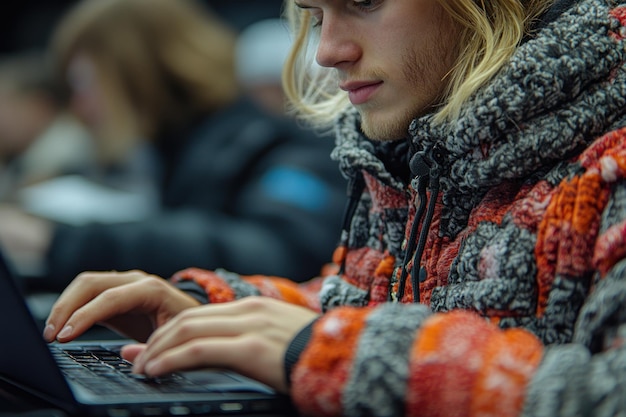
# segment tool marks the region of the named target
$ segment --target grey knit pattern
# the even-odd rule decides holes
[[[604,352],[593,356],[582,345],[562,345],[548,348],[538,370],[531,381],[521,417],[583,417],[587,416],[600,417],[614,417],[623,416],[626,409],[626,346]]]
[[[430,116],[413,121],[410,129],[415,145],[427,149],[440,140],[450,154],[448,175],[442,180],[445,204],[448,209],[443,216],[444,234],[454,236],[465,227],[470,210],[481,200],[490,188],[507,180],[523,179],[544,167],[550,167],[602,134],[616,121],[622,119],[626,109],[626,73],[621,67],[626,57],[625,52],[608,33],[609,28],[618,31],[617,22],[607,20],[609,10],[618,3],[599,1],[583,1],[540,32],[539,36],[523,44],[496,78],[467,104],[459,120],[450,126],[432,126]],[[488,156],[484,158],[479,150],[488,150]]]
[[[434,288],[431,300],[431,308],[435,311],[447,311],[457,308],[470,309],[485,313],[489,311],[509,311],[521,315],[533,315],[536,308],[534,293],[535,289],[534,277],[536,272],[533,254],[535,239],[527,230],[521,229],[510,223],[503,227],[487,222],[480,224],[477,230],[465,240],[451,271],[447,286]],[[497,259],[498,262],[493,261],[493,268],[481,276],[476,259]]]
[[[580,313],[576,328],[574,340],[594,350],[605,347],[594,344],[601,340],[608,345],[607,337],[616,337],[619,331],[618,324],[626,322],[626,260],[623,260],[612,269],[608,275],[598,283],[597,287],[588,299]]]
[[[344,413],[345,417],[372,415],[379,417],[394,417],[404,415],[403,400],[405,395],[408,375],[408,360],[406,353],[412,346],[416,331],[431,313],[424,305],[401,306],[397,304],[387,304],[368,315],[366,328],[360,338],[354,363],[354,368],[342,397]],[[370,385],[368,381],[376,381],[376,385]]]
[[[399,190],[404,189],[404,184],[389,173],[385,167],[384,163],[376,156],[377,150],[382,144],[373,141],[364,136],[360,130],[360,117],[356,109],[351,107],[338,116],[335,126],[335,142],[336,146],[331,154],[331,158],[339,163],[339,168],[346,178],[350,178],[355,176],[357,172],[363,170],[368,172],[382,182],[394,187]]]
[[[234,293],[236,299],[238,299],[249,296],[256,296],[261,294],[259,289],[252,285],[242,280],[240,275],[223,269],[218,269],[214,272],[221,278],[230,286]]]
[[[322,310],[325,312],[333,308],[340,306],[350,306],[361,307],[367,305],[368,295],[367,291],[348,284],[338,276],[328,276],[325,280],[319,294]]]
[[[580,170],[580,166],[563,161],[567,155],[579,152],[593,140],[626,118],[626,73],[622,66],[626,59],[626,49],[607,33],[620,31],[618,20],[608,18],[610,9],[617,4],[600,0],[587,0],[581,2],[524,44],[495,78],[468,103],[459,120],[451,126],[434,126],[430,116],[414,120],[409,129],[416,148],[427,149],[441,141],[449,153],[449,167],[442,179],[444,209],[440,225],[440,234],[453,237],[466,227],[470,212],[477,207],[489,190],[506,182],[547,180],[552,186]],[[522,229],[509,217],[499,225],[484,221],[465,241],[452,265],[447,285],[434,288],[430,305],[436,312],[458,308],[480,311],[507,311],[515,314],[500,321],[502,327],[522,326],[534,332],[547,344],[571,341],[577,314],[589,290],[589,282],[565,276],[555,276],[545,313],[536,318],[536,290],[535,229]],[[359,119],[352,110],[339,118],[337,146],[333,154],[348,177],[364,169],[394,188],[403,189],[384,170],[380,154],[372,153],[375,147],[355,129]],[[402,240],[389,231],[398,231],[402,221],[390,226],[391,216],[383,219],[371,215],[369,197],[365,196],[353,222],[350,246],[388,250],[400,263],[403,259]],[[604,223],[613,224],[622,217],[615,211],[605,214]],[[479,270],[479,263],[493,263],[492,270]],[[530,206],[526,213],[529,218],[537,216]],[[328,292],[327,299],[339,299]]]
[[[443,209],[438,227],[441,235],[453,239],[467,227],[470,216],[492,189],[510,184],[512,188],[545,181],[553,186],[584,169],[568,159],[579,154],[598,137],[611,130],[626,125],[626,42],[609,34],[616,33],[624,35],[626,30],[609,12],[620,4],[610,0],[579,0],[577,4],[522,45],[496,77],[469,101],[453,125],[433,125],[431,115],[412,121],[409,132],[414,147],[427,151],[439,142],[449,154],[441,182]],[[517,214],[525,217],[524,223],[507,215],[500,224],[484,221],[464,239],[445,283],[432,291],[430,305],[433,311],[447,311],[459,308],[486,314],[501,311],[500,327],[523,327],[537,335],[548,349],[529,387],[523,416],[626,416],[626,261],[621,261],[604,277],[555,275],[553,279],[543,315],[537,315],[537,227],[543,216],[540,197],[529,196]],[[395,190],[409,190],[408,179],[394,178],[385,168],[385,155],[359,133],[357,116],[351,110],[339,118],[337,146],[333,155],[349,178],[364,170]],[[400,415],[398,406],[382,400],[380,410],[368,396],[386,377],[370,362],[387,361],[382,357],[369,358],[359,347],[353,373],[346,389],[345,405],[350,415]],[[397,226],[382,228],[385,222],[371,213],[371,197],[365,194],[354,218],[350,246],[354,248],[368,247],[395,254],[398,267],[403,259],[402,241],[391,232],[401,229]],[[600,234],[613,225],[626,223],[626,184],[623,180],[612,184],[610,202],[601,219]],[[325,289],[324,299],[333,305],[366,303],[367,295],[335,276],[332,285]],[[389,325],[372,321],[364,331],[372,344],[370,334],[383,334]],[[404,317],[413,314],[410,306],[402,306],[395,319],[405,326]],[[384,352],[402,364],[408,352]],[[388,384],[389,395],[395,398],[396,382]],[[375,348],[393,349],[395,339]],[[394,213],[402,227],[401,211]]]

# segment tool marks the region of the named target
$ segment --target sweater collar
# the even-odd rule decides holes
[[[510,181],[519,181],[539,171],[546,170],[586,147],[596,138],[624,119],[626,104],[626,73],[623,66],[626,61],[625,41],[616,35],[624,30],[617,18],[611,16],[612,5],[604,0],[583,0],[560,14],[521,46],[493,80],[478,92],[463,108],[460,116],[454,123],[441,126],[433,125],[431,115],[413,120],[409,130],[415,148],[429,151],[438,141],[448,155],[447,168],[442,177],[443,199],[453,206],[464,200],[479,200],[489,188]]]
[[[542,28],[519,47],[509,61],[494,78],[469,100],[454,123],[436,126],[429,115],[414,120],[409,129],[410,139],[415,150],[429,151],[437,142],[448,156],[441,183],[445,204],[459,212],[453,216],[450,233],[454,234],[463,224],[468,211],[482,198],[488,189],[509,181],[520,181],[538,172],[546,170],[589,145],[594,139],[626,119],[626,71],[622,68],[626,58],[625,43],[622,36],[624,23],[610,12],[617,6],[610,0],[580,0],[571,5],[572,0],[563,0],[554,4],[558,11],[549,11],[541,22]],[[358,114],[353,108],[340,115],[336,126],[337,144],[333,154],[345,175],[349,177],[362,170],[370,172],[389,185],[399,188],[405,187],[407,182],[388,169],[390,155],[397,164],[399,151],[409,152],[402,142],[382,144],[365,138],[361,132]],[[410,158],[404,158],[401,163],[407,163]]]

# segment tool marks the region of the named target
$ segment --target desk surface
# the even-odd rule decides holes
[[[59,410],[53,409],[47,405],[32,399],[27,399],[20,394],[16,392],[11,388],[4,385],[0,385],[0,417],[71,417]]]
[[[17,391],[13,388],[1,382],[0,383],[0,417],[85,417],[83,416],[74,416],[57,409],[52,408],[48,405],[36,399],[30,397],[26,397],[23,393]],[[247,415],[228,414],[232,417],[286,417],[283,415],[279,416],[275,416],[263,414]],[[168,417],[167,414],[161,417]],[[178,414],[176,417],[180,417]]]

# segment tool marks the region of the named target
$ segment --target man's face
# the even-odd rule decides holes
[[[438,104],[446,82],[445,77],[453,67],[457,52],[457,45],[460,28],[444,11],[437,0],[295,0],[298,6],[309,10],[319,33],[319,45],[316,56],[317,62],[322,66],[336,69],[340,88],[346,91],[351,102],[362,115],[362,129],[369,138],[381,140],[396,140],[406,137],[409,123],[413,118],[429,111]]]

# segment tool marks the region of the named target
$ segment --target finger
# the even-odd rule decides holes
[[[80,274],[72,281],[58,298],[52,308],[46,322],[46,327],[44,331],[44,338],[49,342],[55,339],[71,315],[79,308],[89,302],[99,294],[108,288],[120,285],[123,283],[128,282],[129,278],[128,274],[114,272],[108,273],[85,272]]]
[[[121,357],[130,362],[134,362],[139,355],[145,350],[146,344],[129,344],[122,347],[121,352]]]
[[[182,322],[196,318],[208,319],[212,317],[218,318],[237,317],[247,313],[252,313],[256,316],[262,309],[267,309],[267,305],[272,303],[274,300],[267,297],[255,297],[251,296],[246,298],[226,303],[213,304],[205,305],[187,309],[174,317],[168,322],[159,327],[152,335],[149,342],[151,344],[164,335],[169,333],[180,327]]]
[[[56,339],[61,342],[66,342],[74,339],[97,323],[104,322],[108,319],[130,312],[140,312],[149,311],[151,305],[159,300],[151,300],[152,296],[149,291],[146,291],[146,286],[140,280],[111,288],[107,288],[90,301],[74,311],[63,325],[63,327],[56,336]]]
[[[234,338],[215,338],[195,339],[187,343],[165,351],[150,361],[146,363],[145,373],[150,376],[156,377],[175,372],[194,369],[213,367],[231,369],[275,388],[283,392],[287,390],[282,369],[282,351],[268,341],[246,336],[241,336]]]
[[[161,293],[165,282],[162,278],[135,270],[123,272],[89,272],[80,274],[66,289],[53,306],[44,331],[44,338],[49,341],[56,339],[69,340],[71,334],[71,339],[77,335],[69,331],[71,327],[66,330],[70,317],[101,295],[118,287],[134,283],[145,282],[145,287],[138,293],[146,295],[145,301],[150,299],[147,294],[151,292]],[[156,297],[151,300],[151,304],[158,304],[161,297]],[[115,305],[116,301],[114,298],[111,305]]]
[[[236,337],[254,331],[255,327],[255,320],[251,320],[248,316],[226,317],[214,317],[198,316],[194,314],[190,314],[191,318],[179,319],[173,319],[170,323],[175,320],[175,325],[169,326],[163,326],[159,329],[155,331],[149,339],[147,347],[139,359],[137,358],[133,371],[137,373],[143,373],[145,363],[165,351],[186,343],[195,339],[225,337]],[[166,327],[165,331],[161,330]]]
[[[176,346],[163,352],[146,363],[145,374],[152,376],[159,376],[174,372],[186,370],[213,367],[228,368],[231,361],[229,357],[233,352],[237,350],[237,342],[232,338],[207,338],[205,339],[195,339],[187,343]]]
[[[266,297],[251,297],[234,302],[193,308],[182,312],[154,331],[148,340],[148,346],[145,352],[135,362],[135,371],[140,373],[144,371],[144,365],[150,360],[165,351],[195,338],[210,337],[232,337],[247,334],[264,334],[263,337],[274,338],[278,340],[285,338],[291,340],[292,334],[311,320],[315,313],[301,307],[294,306]]]

